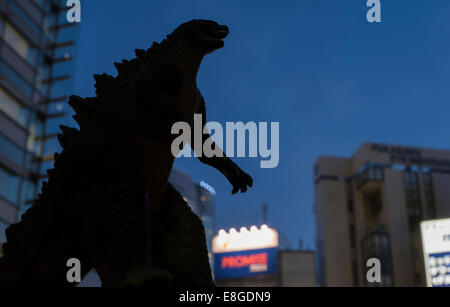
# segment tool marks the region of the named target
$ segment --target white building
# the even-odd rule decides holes
[[[380,144],[365,143],[349,158],[323,156],[319,157],[314,166],[315,200],[317,258],[319,270],[319,281],[322,286],[426,286],[420,234],[420,221],[427,219],[450,217],[450,151]],[[368,284],[366,278],[366,261],[370,258],[378,258],[381,262],[382,280],[380,284]]]

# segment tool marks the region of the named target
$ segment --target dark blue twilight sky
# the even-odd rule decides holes
[[[92,74],[105,72],[115,75],[114,61],[134,57],[134,48],[148,48],[154,40],[159,41],[179,24],[193,18],[209,18],[228,25],[231,31],[224,48],[208,56],[199,72],[198,83],[207,103],[208,119],[224,123],[228,121],[280,121],[280,163],[276,169],[259,169],[259,158],[240,158],[234,160],[254,177],[254,188],[245,194],[231,195],[231,186],[221,174],[193,159],[177,160],[175,166],[190,174],[196,181],[205,180],[217,189],[217,229],[243,226],[261,223],[260,205],[263,201],[269,204],[268,224],[280,228],[295,248],[300,237],[310,249],[314,247],[313,181],[312,176],[313,163],[319,155],[350,156],[363,141],[370,141],[450,149],[449,93],[450,85],[450,0],[382,0],[382,24],[370,24],[365,20],[366,11],[365,0],[299,0],[292,1],[208,0],[197,1],[99,0],[82,0],[83,8],[74,93],[83,96],[91,96],[94,92]]]

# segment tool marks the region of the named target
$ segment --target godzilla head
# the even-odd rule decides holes
[[[207,54],[212,52],[223,47],[224,45],[223,39],[228,35],[229,31],[228,27],[224,25],[221,25],[214,21],[208,20],[195,19],[188,22],[182,24],[173,31],[168,37],[168,39],[178,38],[183,37],[188,37],[191,45],[202,53]]]

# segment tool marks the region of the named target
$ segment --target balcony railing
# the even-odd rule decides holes
[[[380,166],[373,166],[365,168],[359,175],[358,174],[356,180],[357,188],[359,189],[369,182],[383,182],[384,180],[384,172],[382,167]]]

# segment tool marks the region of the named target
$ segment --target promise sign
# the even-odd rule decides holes
[[[277,248],[267,248],[265,249],[249,250],[215,254],[214,256],[215,264],[215,277],[217,280],[224,279],[249,277],[257,275],[274,274],[277,272]]]
[[[263,224],[260,228],[253,226],[248,229],[243,226],[239,232],[233,228],[228,232],[221,230],[213,239],[214,264],[215,280],[237,278],[243,278],[258,275],[268,275],[277,273],[278,263],[278,232],[274,229]]]

